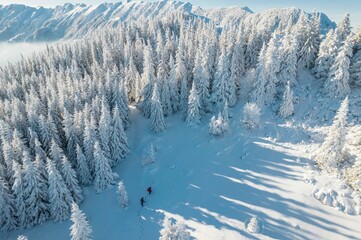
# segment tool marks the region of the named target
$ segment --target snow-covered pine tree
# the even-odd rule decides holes
[[[43,216],[47,216],[47,208],[46,203],[42,201],[44,197],[43,195],[48,193],[42,192],[47,189],[42,189],[40,183],[44,182],[44,179],[41,179],[41,174],[35,163],[30,159],[30,155],[26,152],[24,152],[23,161],[24,173],[23,182],[24,190],[25,212],[25,227],[32,226],[42,223],[47,219]]]
[[[12,192],[14,196],[14,205],[16,212],[15,217],[16,215],[16,219],[17,225],[18,227],[22,227],[25,226],[26,216],[26,212],[25,197],[24,186],[23,175],[23,171],[22,167],[18,162],[14,161],[13,162],[12,166],[13,170],[14,178],[14,182],[12,186]]]
[[[142,95],[141,93],[142,99],[139,106],[143,114],[146,118],[149,118],[151,114],[151,101],[155,77],[153,60],[152,55],[153,57],[153,50],[151,45],[149,41],[146,47],[145,48],[143,68],[142,81]]]
[[[76,130],[73,124],[74,122],[73,116],[65,109],[64,110],[64,118],[63,122],[64,130],[66,136],[67,144],[67,154],[68,158],[72,165],[75,165],[76,161],[76,144],[79,142],[78,137],[76,133]]]
[[[280,36],[275,33],[274,32],[271,39],[268,44],[267,49],[265,53],[265,69],[263,70],[266,78],[265,91],[265,103],[268,105],[273,103],[275,98],[276,92],[276,85],[278,84],[279,80],[277,77],[277,73],[279,72],[280,68],[279,44],[279,38]]]
[[[156,132],[160,132],[164,130],[166,127],[165,121],[164,118],[163,111],[161,103],[159,99],[159,95],[157,83],[155,83],[153,87],[153,93],[151,101],[151,115],[150,113],[151,127],[152,131]]]
[[[218,63],[216,77],[213,83],[212,92],[211,98],[216,110],[221,110],[229,97],[227,91],[226,93],[227,88],[227,84],[230,79],[230,65],[229,60],[227,57],[226,47],[224,45],[221,50],[221,54],[219,58]]]
[[[170,88],[169,76],[167,70],[168,72],[168,67],[166,62],[165,61],[164,56],[160,61],[158,65],[157,72],[157,86],[159,87],[160,91],[160,100],[162,104],[164,117],[165,116],[170,116],[173,112],[173,111],[170,94],[171,89]]]
[[[229,106],[233,107],[234,106],[236,105],[238,92],[241,87],[241,80],[244,74],[245,74],[244,57],[243,47],[242,47],[241,43],[236,43],[234,48],[233,50],[231,62],[231,75],[230,84],[235,84],[236,88],[234,93],[233,90],[233,86],[232,85],[229,89],[233,91],[229,93],[230,94],[229,101]]]
[[[123,181],[120,181],[118,184],[117,190],[119,205],[123,208],[127,207],[129,205],[128,196],[127,192],[123,183]]]
[[[207,78],[204,74],[204,69],[202,63],[202,56],[201,51],[202,50],[198,49],[195,58],[195,64],[193,70],[193,79],[192,89],[190,95],[192,95],[192,92],[193,88],[197,89],[197,93],[200,106],[202,107],[198,110],[200,110],[204,112],[208,111],[210,107],[209,104],[209,96],[210,98],[209,91],[209,83]],[[189,101],[191,97],[192,96],[189,96],[188,103],[188,114],[189,112]],[[193,85],[194,83],[196,85],[194,86]]]
[[[93,238],[92,228],[86,218],[85,214],[80,210],[78,205],[74,202],[73,202],[71,206],[71,215],[70,219],[73,223],[70,228],[70,235],[72,240],[92,240]]]
[[[346,138],[346,129],[348,109],[349,101],[347,96],[342,103],[333,121],[333,123],[329,130],[328,134],[315,157],[316,161],[320,168],[330,172],[339,170],[338,169],[344,161],[345,148]]]
[[[278,72],[278,76],[279,80],[282,85],[282,86],[286,85],[288,81],[293,85],[296,84],[297,80],[297,62],[298,46],[297,39],[292,35],[288,35],[286,36],[285,36],[282,42],[282,50],[283,50],[280,67],[280,71]]]
[[[351,61],[350,72],[350,76],[351,84],[358,86],[361,86],[361,27],[356,33],[353,38],[353,57]]]
[[[163,221],[162,227],[163,225],[163,227],[160,231],[161,236],[160,236],[159,240],[189,240],[190,238],[190,234],[186,227],[186,226],[183,221],[176,221],[176,223],[172,224],[171,220],[166,216]]]
[[[110,146],[111,154],[113,161],[111,161],[115,164],[116,164],[123,160],[126,156],[129,151],[128,143],[127,141],[127,137],[124,131],[124,128],[123,123],[120,116],[119,109],[117,106],[114,107],[112,118],[112,128]]]
[[[173,56],[170,56],[169,69],[170,69],[169,76],[170,97],[170,99],[172,106],[172,110],[174,113],[180,110],[180,97],[179,88],[176,75],[177,77],[175,62]]]
[[[323,91],[326,96],[330,97],[343,98],[350,93],[349,78],[350,78],[349,71],[350,63],[350,59],[352,56],[352,39],[351,34],[345,41],[338,54],[333,65],[330,70],[328,78],[325,83],[323,87]]]
[[[344,43],[351,33],[351,31],[350,14],[348,13],[347,12],[344,16],[344,17],[337,25],[335,32],[338,44],[339,44],[338,47],[342,45]]]
[[[224,123],[224,128],[227,133],[229,130],[229,110],[228,112],[229,106],[228,101],[226,101],[223,108],[222,115]]]
[[[243,109],[243,114],[244,116],[240,123],[247,129],[253,129],[258,127],[260,123],[260,120],[261,110],[257,104],[255,103],[250,102],[246,103]]]
[[[318,13],[314,12],[309,22],[310,23],[305,26],[306,31],[304,36],[306,40],[304,44],[301,48],[299,55],[299,62],[300,66],[310,69],[314,66],[318,51],[319,51],[320,39],[320,16]]]
[[[62,158],[62,166],[60,170],[61,173],[64,181],[70,192],[72,196],[72,197],[76,203],[80,203],[84,200],[83,199],[82,191],[79,185],[76,173],[72,167],[65,154]]]
[[[189,96],[188,107],[188,111],[186,121],[187,125],[192,126],[194,126],[200,124],[201,119],[200,110],[201,108],[200,101],[197,89],[196,88],[196,84],[193,82],[191,91]]]
[[[113,165],[113,163],[114,159],[111,159],[110,144],[110,139],[111,133],[110,129],[111,125],[111,118],[108,106],[105,98],[103,95],[102,102],[101,113],[98,131],[99,129],[99,142],[101,146],[104,155],[108,160],[111,165]]]
[[[47,159],[47,163],[48,179],[49,186],[48,190],[49,196],[49,207],[51,219],[52,219],[56,222],[68,220],[70,216],[70,210],[71,206],[70,206],[73,201],[71,194],[64,181],[62,177],[57,169],[55,164],[49,159]]]
[[[188,97],[189,89],[188,91],[187,78],[187,72],[184,57],[185,59],[185,47],[182,39],[180,39],[178,49],[176,53],[176,78],[179,86],[180,92],[180,110],[185,110],[187,109]]]
[[[286,118],[294,114],[294,109],[293,96],[293,92],[291,89],[291,85],[289,81],[287,83],[283,97],[283,100],[279,110],[279,115],[284,118]]]
[[[266,67],[266,46],[264,43],[263,46],[259,54],[259,55],[256,72],[256,80],[254,83],[254,88],[252,92],[252,97],[251,95],[252,100],[260,106],[262,106],[265,104],[266,98],[265,100],[265,95],[267,80],[265,71]]]
[[[325,39],[321,42],[318,55],[313,72],[314,73],[316,78],[324,81],[328,78],[329,71],[333,63],[336,56],[337,44],[336,36],[334,32],[335,31],[331,29],[327,34]]]
[[[49,154],[53,163],[55,164],[58,169],[62,168],[61,167],[61,160],[64,155],[63,151],[57,144],[53,139],[51,142],[50,154]]]
[[[89,186],[92,182],[93,179],[92,178],[88,164],[85,156],[80,146],[78,144],[76,148],[77,158],[77,164],[76,166],[78,179],[80,184],[83,186]]]
[[[119,88],[119,95],[117,103],[119,110],[120,115],[125,129],[128,128],[130,123],[129,116],[130,111],[129,106],[128,98],[126,88],[124,82],[121,82]],[[115,107],[115,104],[114,105]]]
[[[94,152],[94,145],[97,140],[97,136],[96,121],[92,114],[90,118],[91,119],[89,119],[85,121],[84,135],[84,152],[91,175],[94,176],[95,169]]]
[[[110,166],[109,161],[104,155],[104,153],[98,141],[96,141],[94,147],[95,172],[94,176],[95,174],[93,185],[96,192],[100,192],[115,184],[115,179],[117,178],[117,174],[113,173],[113,172]]]
[[[3,231],[9,231],[15,229],[17,226],[15,216],[15,211],[16,211],[13,204],[14,199],[10,192],[10,190],[8,184],[5,179],[1,176],[0,177],[0,206],[2,206],[0,209],[0,230]]]
[[[36,153],[34,163],[40,175],[40,179],[39,177],[37,184],[38,185],[40,190],[41,190],[39,196],[40,200],[46,207],[45,211],[41,211],[38,217],[38,222],[39,224],[43,223],[49,219],[50,218],[50,214],[48,204],[49,204],[48,183],[48,176],[46,162],[47,158],[46,155],[44,159],[37,154]]]

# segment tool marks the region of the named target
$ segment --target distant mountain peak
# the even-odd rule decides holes
[[[301,10],[289,9],[275,9],[259,13],[255,13],[247,7],[236,7],[207,9],[203,9],[188,2],[184,2],[169,0],[158,1],[160,2],[136,1],[126,1],[114,3],[102,3],[98,5],[74,4],[69,3],[53,8],[45,8],[41,7],[37,8],[27,6],[20,4],[0,5],[0,41],[48,41],[73,38],[81,38],[89,32],[104,28],[110,26],[118,26],[119,22],[123,22],[143,18],[153,18],[158,17],[162,18],[172,13],[180,11],[191,15],[209,19],[215,22],[221,26],[236,22],[245,21],[253,25],[258,25],[271,20],[266,18],[274,15],[278,15],[278,21],[287,21],[295,12]],[[335,25],[328,19],[326,15],[322,15],[322,22],[327,29]]]

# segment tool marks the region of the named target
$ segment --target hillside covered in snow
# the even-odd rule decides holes
[[[76,42],[48,46],[44,51],[0,67],[0,239],[55,239],[158,239],[162,240],[215,239],[360,239],[361,233],[359,226],[361,207],[361,31],[353,32],[348,14],[336,25],[317,12],[308,13],[292,8],[253,13],[247,8],[236,8],[205,10],[180,2],[164,1],[155,3],[130,2],[92,7],[68,4],[54,9],[35,8],[13,5],[1,9],[13,9],[1,17],[13,14],[13,22],[7,17],[9,39],[35,40],[34,32],[60,33],[59,38],[84,36]],[[34,28],[25,28],[17,16],[33,21]]]
[[[0,41],[26,41],[30,42],[37,41],[53,41],[62,39],[81,38],[85,35],[104,28],[118,26],[120,23],[143,19],[152,19],[156,18],[160,19],[175,14],[185,14],[191,17],[211,20],[222,26],[236,22],[244,22],[245,27],[249,28],[281,25],[286,26],[290,20],[295,23],[301,14],[301,10],[292,8],[288,9],[278,9],[266,11],[262,13],[254,14],[250,9],[238,7],[206,10],[188,3],[176,1],[168,1],[155,2],[130,1],[115,3],[105,3],[95,6],[90,6],[83,4],[66,4],[53,9],[40,7],[36,8],[23,5],[15,4],[0,6]],[[321,29],[326,30],[334,27],[336,25],[323,14],[321,16]]]

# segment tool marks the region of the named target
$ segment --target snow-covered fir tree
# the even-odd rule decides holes
[[[297,64],[298,48],[298,44],[297,40],[294,36],[290,35],[286,35],[288,36],[285,36],[282,42],[282,56],[280,64],[280,70],[277,75],[282,86],[286,85],[288,81],[292,84],[290,85],[295,85],[297,81]]]
[[[286,118],[294,114],[294,110],[293,95],[293,91],[291,90],[291,86],[290,82],[287,82],[286,88],[283,96],[283,100],[279,110],[279,115],[284,118]]]
[[[92,240],[93,238],[92,228],[86,218],[85,214],[80,210],[78,205],[74,202],[73,202],[71,206],[71,215],[70,219],[73,223],[70,228],[70,235],[72,240]]]
[[[26,215],[25,226],[33,226],[38,224],[43,223],[47,220],[48,212],[47,206],[47,202],[43,201],[48,197],[46,196],[42,196],[48,193],[43,191],[47,189],[42,189],[41,184],[45,179],[41,179],[42,175],[39,170],[35,162],[31,161],[30,157],[28,153],[24,153],[23,161],[24,173],[24,178],[23,176],[24,184],[24,193],[25,209]]]
[[[127,139],[124,129],[123,122],[120,116],[119,109],[116,105],[115,107],[112,116],[112,126],[110,146],[112,162],[116,164],[123,160],[126,156],[129,151]]]
[[[331,97],[339,98],[343,98],[349,94],[350,92],[349,80],[350,76],[349,71],[350,63],[350,59],[352,56],[352,39],[350,35],[345,41],[343,46],[341,47],[340,51],[337,56],[334,63],[331,68],[327,79],[323,87],[323,91],[326,96]]]
[[[190,93],[190,95],[192,95],[193,88],[197,89],[198,100],[201,107],[199,110],[207,111],[209,108],[210,95],[209,92],[209,84],[208,79],[206,75],[204,75],[204,68],[202,64],[202,56],[201,51],[199,48],[198,50],[195,57],[195,64],[193,70],[193,80],[192,89]],[[191,97],[191,96],[189,96],[188,103],[188,114],[189,112],[189,101]],[[195,97],[193,96],[192,96],[193,99]]]
[[[164,118],[163,111],[161,103],[159,99],[158,85],[155,83],[153,87],[153,94],[151,100],[151,114],[150,112],[151,127],[152,131],[156,132],[160,132],[164,130],[166,127],[165,121]]]
[[[13,201],[13,197],[11,194],[8,184],[5,179],[3,179],[0,175],[0,205],[2,206],[0,209],[0,230],[3,231],[8,231],[12,230],[16,228],[16,224],[15,213],[16,209],[14,208]]]
[[[123,183],[123,181],[120,181],[118,184],[117,189],[118,199],[119,205],[123,208],[127,207],[129,204],[128,196],[127,192]]]
[[[200,114],[201,108],[200,101],[197,89],[196,88],[196,84],[194,83],[193,82],[192,87],[189,97],[188,104],[188,111],[186,121],[187,125],[192,126],[194,126],[200,124],[201,118],[201,112]]]
[[[325,81],[329,75],[329,71],[335,59],[337,52],[337,42],[336,35],[334,31],[335,30],[330,30],[327,34],[324,40],[321,42],[320,47],[313,71],[315,75],[316,78]]]
[[[80,185],[85,186],[89,186],[92,182],[92,178],[88,164],[85,156],[80,146],[78,144],[76,148],[77,158],[77,165],[76,170],[79,182]]]
[[[12,190],[14,197],[14,204],[16,211],[15,215],[16,217],[17,226],[24,226],[25,224],[26,218],[26,214],[25,195],[24,187],[23,174],[23,170],[21,166],[18,162],[14,161],[13,162],[12,166],[13,170],[14,178],[14,182],[12,186]]]
[[[153,51],[152,47],[148,41],[148,44],[146,48],[145,48],[143,68],[141,92],[142,99],[140,104],[140,108],[142,111],[145,117],[149,118],[151,114],[151,102],[153,90],[153,86],[155,81],[154,64],[153,61]]]
[[[110,143],[111,132],[110,130],[111,122],[111,118],[109,108],[107,104],[107,102],[104,96],[103,95],[102,101],[101,114],[99,122],[99,142],[101,146],[104,156],[108,160],[111,165],[113,165],[113,162],[115,160],[111,158]]]
[[[110,187],[110,186],[115,184],[115,179],[116,181],[117,175],[112,170],[108,160],[104,154],[104,152],[101,147],[100,143],[96,140],[94,147],[95,172],[94,183],[93,181],[93,186],[96,192],[100,192],[105,190]]]
[[[330,172],[339,170],[338,169],[345,160],[344,156],[345,152],[346,134],[346,128],[349,103],[348,97],[342,102],[342,103],[335,117],[323,144],[321,146],[315,158],[320,168]]]
[[[48,181],[49,185],[48,191],[49,197],[49,207],[51,219],[56,222],[68,220],[70,216],[71,202],[72,204],[73,200],[71,193],[65,183],[62,177],[57,169],[55,164],[49,159],[47,159],[47,168],[49,179]]]
[[[63,156],[61,161],[62,161],[61,167],[60,171],[62,175],[64,181],[71,194],[74,201],[79,204],[83,201],[83,197],[81,188],[80,188],[75,170],[72,167],[66,156]]]
[[[320,42],[320,16],[318,13],[314,12],[308,24],[305,25],[305,29],[306,29],[304,38],[306,39],[306,40],[300,51],[299,56],[299,62],[301,66],[310,69],[314,67],[315,62],[319,48]]]

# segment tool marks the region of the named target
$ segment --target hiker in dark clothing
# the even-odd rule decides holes
[[[144,197],[142,197],[140,201],[142,207],[143,207],[145,202]]]
[[[150,195],[152,191],[152,189],[153,188],[149,187],[148,186],[147,191]]]

